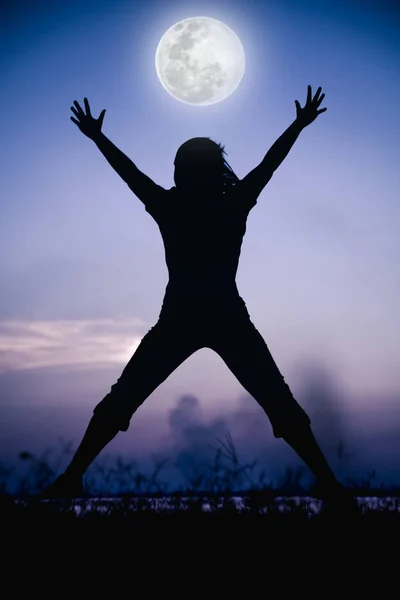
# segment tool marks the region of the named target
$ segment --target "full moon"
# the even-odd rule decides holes
[[[182,102],[193,105],[209,105],[217,103],[225,99],[233,93],[238,86],[243,76],[245,68],[245,56],[243,47],[240,40],[233,30],[221,21],[207,17],[192,17],[180,21],[170,27],[162,37],[157,47],[155,59],[156,72],[161,83],[168,93]]]

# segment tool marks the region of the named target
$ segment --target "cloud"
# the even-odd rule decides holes
[[[225,409],[215,416],[211,416],[203,411],[201,401],[191,393],[180,397],[168,416],[170,431],[169,439],[162,441],[162,453],[168,452],[173,460],[175,466],[185,481],[200,480],[209,483],[216,455],[216,449],[221,447],[221,441],[225,443],[227,434],[231,435],[241,464],[248,464],[256,460],[257,464],[252,473],[253,480],[257,481],[261,471],[265,470],[270,480],[279,479],[287,467],[299,468],[309,477],[309,473],[301,459],[283,441],[274,439],[268,417],[251,395],[243,394],[229,411]],[[348,422],[349,412],[346,394],[341,390],[339,382],[333,373],[322,363],[313,362],[302,366],[302,384],[296,398],[310,416],[313,430],[325,454],[335,469],[348,466],[348,458],[352,453],[354,447],[352,423]],[[342,457],[338,463],[338,451],[342,451]]]
[[[171,432],[169,450],[174,456],[174,465],[186,483],[190,483],[196,487],[204,485],[209,488],[212,475],[212,464],[216,454],[211,445],[216,445],[217,438],[224,439],[229,428],[228,420],[223,415],[206,420],[202,412],[200,401],[193,395],[184,395],[179,399],[175,408],[170,411],[169,420]]]
[[[338,378],[321,362],[314,362],[303,365],[302,370],[302,386],[300,403],[309,415],[312,423],[312,427],[328,446],[336,445],[347,437],[347,418],[350,417],[350,411],[348,406],[346,407],[347,402],[345,393],[340,387]]]
[[[0,373],[11,371],[52,367],[66,367],[87,368],[89,365],[94,368],[99,368],[105,365],[118,363],[125,364],[130,358],[138,346],[143,336],[150,327],[140,318],[127,318],[125,319],[66,320],[37,320],[0,320]]]
[[[247,472],[253,482],[258,483],[261,473],[265,471],[266,481],[279,483],[287,469],[300,469],[307,482],[312,480],[311,473],[293,450],[281,440],[277,440],[273,437],[268,419],[263,410],[249,394],[240,397],[231,410],[222,410],[214,417],[202,410],[202,402],[191,393],[178,398],[176,406],[169,412],[168,419],[170,430],[169,437],[160,440],[159,455],[168,456],[184,484],[203,485],[207,490],[215,472],[215,461],[218,449],[222,449],[221,442],[227,443],[227,434],[231,435],[241,466],[257,461],[255,467]],[[399,409],[393,404],[389,412],[375,412],[362,425],[352,416],[348,406],[349,398],[341,389],[339,383],[331,372],[320,363],[304,365],[303,382],[297,399],[311,417],[312,428],[324,454],[336,474],[344,480],[348,475],[358,477],[375,469],[380,481],[398,480],[396,468],[399,444],[398,435]],[[232,469],[233,462],[229,459],[222,462],[228,469]],[[247,479],[241,482],[247,486],[251,480]],[[220,473],[228,472],[220,469]]]
[[[185,484],[202,485],[208,489],[217,472],[226,476],[234,467],[231,451],[224,450],[225,458],[219,454],[230,435],[241,466],[252,463],[256,459],[256,465],[253,471],[246,470],[256,483],[263,468],[269,463],[271,476],[277,475],[291,459],[286,449],[273,438],[269,421],[264,411],[252,397],[246,393],[237,400],[229,411],[224,410],[213,416],[204,410],[201,402],[194,394],[185,394],[178,398],[176,406],[169,412],[168,419],[170,434],[159,442],[159,455],[169,455],[173,465]],[[250,482],[245,475],[241,475],[244,485]],[[272,447],[272,461],[269,453]]]

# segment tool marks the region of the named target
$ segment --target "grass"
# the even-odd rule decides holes
[[[71,444],[63,444],[57,459],[49,450],[37,458],[28,452],[20,453],[19,459],[26,468],[13,492],[8,488],[14,470],[2,466],[0,470],[0,529],[11,544],[13,540],[24,540],[25,546],[34,545],[38,539],[45,540],[48,548],[61,539],[75,543],[84,540],[86,544],[95,544],[97,540],[120,540],[131,534],[136,539],[147,540],[150,531],[160,539],[179,539],[182,547],[204,540],[214,539],[237,542],[239,538],[263,544],[267,538],[270,543],[294,543],[302,539],[324,547],[344,538],[352,539],[351,547],[363,552],[373,539],[384,541],[396,535],[400,525],[400,490],[377,484],[375,472],[368,473],[361,481],[347,481],[347,486],[354,496],[380,497],[383,503],[378,510],[364,509],[359,519],[351,520],[341,515],[325,511],[317,512],[318,505],[313,499],[313,490],[304,485],[303,470],[287,469],[276,486],[267,481],[265,472],[255,473],[256,462],[242,463],[229,433],[224,440],[218,438],[212,459],[194,465],[192,472],[187,473],[187,485],[171,491],[163,477],[166,460],[156,460],[152,474],[142,474],[137,464],[118,458],[111,467],[98,462],[95,477],[86,481],[86,495],[85,499],[45,502],[35,496],[53,480],[65,458],[72,453]],[[162,504],[158,511],[154,506],[158,504]]]
[[[257,461],[242,463],[231,436],[228,432],[225,439],[216,438],[217,445],[209,446],[213,452],[210,458],[190,463],[190,469],[181,469],[186,482],[172,490],[165,472],[169,462],[166,458],[153,458],[153,470],[149,473],[144,473],[136,461],[128,461],[118,456],[111,465],[109,461],[97,459],[89,471],[90,475],[85,477],[85,495],[89,497],[107,497],[111,498],[140,497],[224,496],[228,497],[245,495],[252,498],[270,499],[279,496],[313,496],[313,489],[307,481],[305,469],[288,467],[277,482],[268,481],[265,470],[256,470]],[[60,448],[57,454],[51,449],[45,450],[39,457],[25,451],[19,453],[19,475],[17,481],[15,475],[18,469],[0,463],[0,496],[11,496],[15,498],[28,498],[37,495],[61,472],[73,454],[72,443],[60,440]],[[373,469],[360,478],[348,478],[342,481],[354,496],[394,497],[400,498],[400,487],[377,482],[376,473]],[[338,445],[338,454],[342,453],[342,445]]]

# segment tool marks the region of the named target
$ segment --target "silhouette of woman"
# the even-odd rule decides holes
[[[326,108],[319,109],[324,97],[319,87],[314,97],[309,85],[304,108],[296,101],[296,119],[271,147],[260,164],[240,181],[224,158],[224,148],[208,138],[193,138],[184,143],[178,150],[175,158],[174,187],[167,190],[155,184],[101,132],[105,109],[96,120],[91,114],[88,99],[84,99],[85,112],[75,100],[72,120],[84,134],[94,142],[110,164],[144,205],[146,210],[156,221],[163,239],[169,279],[158,321],[147,333],[111,390],[96,407],[82,441],[64,474],[58,477],[45,491],[45,497],[82,496],[82,477],[90,464],[119,431],[127,431],[132,415],[145,400],[182,362],[199,349],[206,347],[217,352],[242,385],[260,404],[269,418],[275,437],[284,439],[299,455],[315,475],[322,497],[340,497],[344,490],[335,478],[312,433],[308,416],[296,401],[273,359],[264,340],[250,319],[245,303],[238,293],[235,280],[247,218],[261,192],[288,153],[303,129],[314,121]]]

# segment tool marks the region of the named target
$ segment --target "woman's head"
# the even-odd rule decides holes
[[[174,163],[175,167],[174,178],[176,187],[193,191],[205,189],[222,192],[230,186],[236,183],[238,179],[225,159],[223,154],[226,154],[222,145],[218,144],[209,138],[200,137],[190,139],[181,145],[177,151]]]

